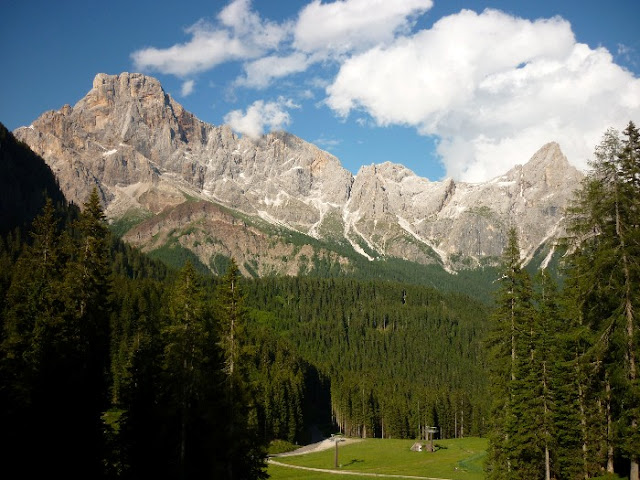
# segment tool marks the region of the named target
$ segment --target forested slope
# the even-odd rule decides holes
[[[387,282],[366,282],[344,279],[274,278],[253,281],[247,285],[247,304],[253,308],[250,316],[259,324],[283,336],[306,361],[314,365],[331,381],[332,411],[339,428],[350,435],[397,437],[420,436],[420,428],[428,424],[439,426],[444,437],[466,434],[482,434],[486,402],[485,363],[481,341],[486,329],[487,307],[460,294],[442,294],[431,288]]]
[[[180,476],[223,478],[259,478],[263,473],[264,447],[272,439],[307,442],[311,432],[327,434],[338,429],[355,436],[419,437],[426,424],[438,426],[443,437],[483,433],[486,408],[484,361],[480,340],[486,328],[486,306],[457,293],[440,293],[431,287],[390,282],[380,279],[285,277],[243,280],[232,260],[223,278],[201,277],[189,262],[179,272],[152,260],[110,235],[96,190],[80,209],[65,203],[46,169],[26,191],[36,206],[7,217],[0,243],[0,414],[6,468],[31,477],[53,472],[72,478],[173,478]],[[2,161],[27,168],[20,178],[29,178],[29,163],[21,157],[28,150],[18,147],[10,158],[5,155]],[[36,172],[45,164],[34,156]],[[397,272],[409,273],[408,265],[401,265]],[[57,201],[45,201],[44,190]],[[8,175],[2,181],[19,181]]]
[[[0,187],[0,235],[6,234],[15,227],[27,227],[44,206],[46,196],[52,199],[54,204],[60,204],[65,201],[64,196],[59,188],[55,177],[51,170],[41,158],[31,151],[27,145],[16,140],[10,132],[0,122]]]

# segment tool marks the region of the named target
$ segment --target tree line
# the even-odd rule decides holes
[[[580,187],[570,209],[566,242],[568,254],[564,262],[563,288],[559,288],[545,271],[532,278],[522,266],[516,231],[512,229],[504,255],[499,288],[487,343],[490,353],[491,396],[491,431],[487,469],[490,479],[586,479],[608,474],[619,473],[638,480],[638,463],[640,459],[640,384],[638,378],[640,287],[640,142],[638,130],[631,121],[622,134],[610,129],[596,148],[590,171]]]

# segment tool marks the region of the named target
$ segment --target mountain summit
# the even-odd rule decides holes
[[[217,259],[235,256],[245,274],[296,273],[315,268],[320,258],[348,269],[350,251],[371,260],[394,257],[425,264],[438,263],[448,270],[494,262],[501,253],[509,226],[514,224],[520,232],[522,247],[530,259],[544,244],[551,244],[562,230],[563,211],[582,174],[568,163],[556,142],[545,145],[526,163],[486,183],[472,184],[451,181],[432,182],[395,163],[365,166],[354,177],[334,156],[286,132],[269,133],[256,140],[236,136],[228,126],[215,126],[202,122],[168,95],[156,79],[137,73],[97,74],[91,90],[76,105],[45,113],[28,127],[21,127],[13,133],[49,163],[69,201],[81,204],[95,184],[99,187],[108,217],[125,233],[125,239],[150,251],[171,245],[189,250],[214,271]]]

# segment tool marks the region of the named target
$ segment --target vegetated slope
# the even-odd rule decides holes
[[[33,234],[8,246],[0,241],[1,352],[0,366],[3,439],[13,443],[12,460],[22,465],[24,453],[47,446],[46,462],[30,464],[28,470],[37,473],[42,465],[54,470],[69,468],[96,477],[121,469],[162,473],[165,469],[198,468],[199,462],[209,462],[200,450],[190,450],[194,463],[178,465],[179,422],[186,404],[190,410],[187,428],[193,445],[217,445],[220,449],[237,448],[218,433],[214,439],[210,432],[225,429],[229,421],[221,387],[215,323],[223,307],[212,302],[220,283],[208,279],[199,290],[205,315],[201,328],[207,333],[212,355],[201,358],[190,402],[180,403],[179,383],[169,371],[178,365],[170,355],[174,344],[177,292],[183,292],[184,273],[179,277],[120,241],[109,241],[97,196],[93,196],[82,214],[62,203],[56,212],[50,204],[32,226]],[[244,286],[249,307],[243,364],[251,386],[251,396],[245,403],[261,442],[271,438],[304,439],[304,425],[330,423],[332,406],[342,429],[368,435],[410,435],[427,421],[441,425],[446,436],[456,427],[478,432],[476,412],[480,411],[481,375],[463,377],[476,353],[471,344],[476,335],[469,313],[459,307],[476,303],[420,287],[372,281],[278,278],[251,281]],[[376,366],[389,365],[377,375],[372,365],[362,362],[373,354],[359,355],[360,342],[375,349]],[[371,408],[370,421],[355,410],[344,410],[340,402],[358,403],[363,398]],[[252,435],[239,437],[236,461],[243,462],[243,453],[254,447]],[[363,393],[352,372],[361,372],[371,380]],[[435,365],[423,367],[437,373],[430,383],[419,371],[425,360]],[[328,346],[325,352],[317,350],[316,338]],[[215,460],[216,468],[225,468],[225,458]],[[33,181],[34,195],[39,194],[41,185]],[[482,330],[482,314],[474,322]],[[455,410],[466,418],[458,423]],[[451,382],[442,381],[451,369]],[[80,453],[84,461],[71,464]],[[426,384],[434,390],[419,392]],[[469,355],[455,355],[455,348]],[[476,304],[475,314],[485,308]]]
[[[418,437],[424,434],[419,430],[426,425],[438,425],[442,437],[483,433],[487,405],[484,355],[481,341],[486,329],[486,307],[464,295],[439,293],[434,289],[412,285],[375,281],[364,282],[346,279],[273,278],[251,281],[247,287],[247,305],[252,308],[251,317],[265,328],[273,331],[284,337],[305,360],[314,366],[330,380],[332,413],[340,430],[348,434],[366,437]]]
[[[126,232],[124,240],[175,268],[180,268],[188,258],[203,273],[223,274],[232,257],[247,276],[258,277],[285,275],[324,278],[347,277],[362,280],[378,279],[430,286],[445,291],[462,292],[484,301],[490,301],[497,269],[491,266],[463,269],[456,273],[449,272],[437,264],[421,264],[393,257],[384,257],[371,261],[356,252],[350,244],[333,240],[322,240],[250,217],[211,202],[192,199],[141,222]],[[200,260],[207,258],[210,262],[206,264]],[[120,231],[120,222],[114,226]],[[232,240],[221,241],[221,237]]]
[[[50,201],[32,223],[28,242],[0,242],[0,422],[3,427],[0,438],[5,454],[5,468],[34,478],[54,473],[70,478],[132,478],[189,476],[210,472],[212,478],[219,478],[232,467],[240,478],[257,478],[264,461],[262,445],[268,438],[247,422],[247,412],[256,406],[242,377],[233,377],[233,398],[228,394],[230,377],[224,368],[225,356],[220,339],[224,334],[223,308],[212,301],[221,286],[205,285],[189,264],[176,275],[118,240],[111,241],[96,195],[92,195],[79,214],[62,206],[56,213]],[[263,351],[270,352],[269,343],[265,341]],[[213,449],[220,456],[210,456]]]

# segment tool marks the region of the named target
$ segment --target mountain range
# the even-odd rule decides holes
[[[94,187],[98,188],[108,219],[126,241],[152,253],[167,255],[187,254],[217,274],[233,256],[246,276],[309,273],[323,265],[344,273],[353,268],[354,259],[376,262],[397,259],[425,265],[437,265],[450,272],[497,263],[511,225],[517,229],[525,260],[545,264],[552,257],[556,240],[563,234],[564,211],[583,175],[568,162],[555,141],[542,146],[525,165],[515,167],[488,182],[475,184],[451,180],[433,181],[419,177],[398,162],[363,166],[355,176],[343,167],[337,157],[287,132],[273,132],[256,139],[237,136],[228,125],[216,126],[200,121],[166,93],[157,79],[133,72],[116,75],[97,74],[89,92],[75,105],[44,113],[29,126],[16,129],[13,134],[44,159],[56,176],[67,199],[81,205]]]

